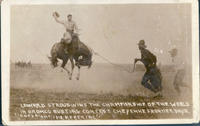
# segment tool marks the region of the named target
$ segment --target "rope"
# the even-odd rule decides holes
[[[98,56],[103,59],[103,60],[116,67],[120,68],[125,71],[129,73],[133,73],[135,71],[130,71],[124,67],[120,66],[122,65],[116,64],[114,63],[109,60],[98,53],[96,52],[89,46],[85,43],[84,43],[90,50],[93,54]]]
[[[109,60],[98,53],[93,51],[94,50],[91,50],[95,53],[93,54],[96,55],[103,59],[103,60],[116,67],[120,68],[125,71],[129,73],[132,73],[134,71],[130,71],[124,67],[120,66],[122,65],[116,64],[114,63]]]
[[[122,65],[116,64],[114,63],[109,60],[98,53],[93,50],[90,46],[85,43],[84,43],[94,55],[96,55],[103,59],[103,60],[116,67],[120,68],[125,71],[129,73],[133,73],[135,71],[130,71],[129,69],[125,69],[127,68],[120,66]]]

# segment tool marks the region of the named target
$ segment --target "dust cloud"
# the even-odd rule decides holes
[[[102,64],[94,64],[90,69],[86,68],[81,68],[80,80],[76,80],[77,73],[78,71],[76,67],[74,71],[72,80],[69,80],[68,74],[60,68],[53,68],[49,65],[45,64],[32,65],[34,66],[31,68],[22,68],[11,65],[11,88],[28,88],[45,91],[63,92],[68,93],[78,93],[97,94],[101,94],[124,95],[144,95],[149,96],[154,95],[153,93],[143,87],[141,83],[142,78],[145,71],[136,71],[132,74],[117,68],[110,65]],[[168,97],[174,97],[174,95],[178,95],[174,88],[173,83],[176,72],[172,71],[166,71],[168,72],[162,71],[163,81],[163,94]],[[181,95],[185,95],[185,97],[191,97],[190,91],[188,87],[182,89],[184,93]],[[70,65],[68,64],[67,68],[70,70]],[[131,68],[131,66],[124,66],[128,68]],[[188,85],[191,85],[188,80],[187,81]]]

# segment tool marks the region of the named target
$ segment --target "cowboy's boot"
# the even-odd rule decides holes
[[[67,55],[68,53],[68,49],[66,48],[65,47],[64,51]]]

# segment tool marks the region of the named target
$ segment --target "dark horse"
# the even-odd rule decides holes
[[[78,80],[79,80],[80,74],[80,70],[81,66],[88,66],[88,68],[90,68],[92,64],[92,53],[90,49],[82,42],[79,39],[77,35],[73,35],[72,38],[72,42],[66,47],[66,46],[63,42],[55,43],[52,48],[51,51],[51,57],[48,57],[50,60],[53,67],[57,67],[58,65],[57,66],[58,59],[60,59],[62,60],[62,64],[61,67],[68,72],[70,81],[72,79],[73,69],[74,71],[74,66],[77,66],[78,68],[78,74],[76,78]],[[71,72],[65,68],[65,66],[67,63],[69,59],[71,63]],[[65,48],[68,48],[68,55],[64,50]],[[75,60],[75,65],[74,63]]]

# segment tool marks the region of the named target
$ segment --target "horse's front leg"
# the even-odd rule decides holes
[[[72,78],[74,67],[74,62],[72,57],[70,57],[71,67],[71,71],[69,79],[71,80]]]

